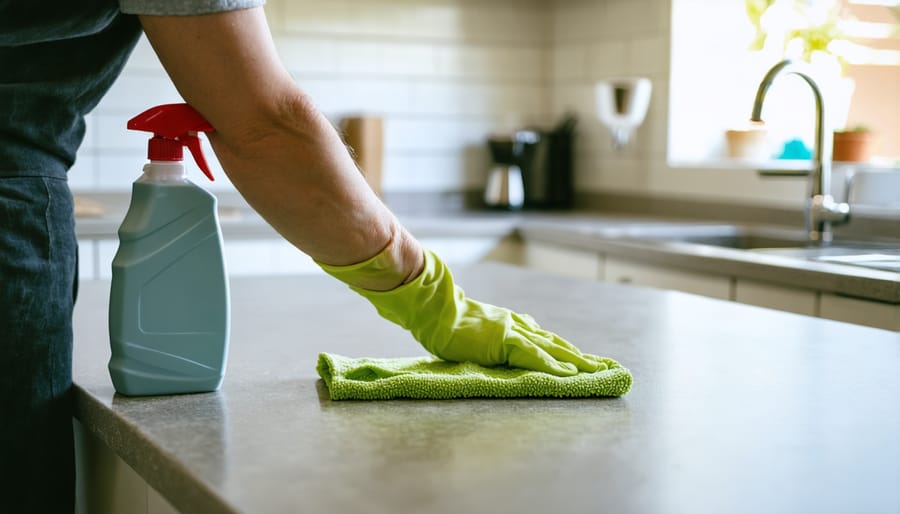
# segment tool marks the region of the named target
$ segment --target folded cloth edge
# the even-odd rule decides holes
[[[590,373],[580,373],[574,376],[560,377],[541,372],[504,366],[486,367],[471,363],[448,362],[434,357],[383,358],[353,358],[321,352],[318,357],[317,372],[324,382],[332,400],[445,399],[474,398],[564,398],[617,397],[626,394],[630,389],[633,381],[630,371],[612,359],[602,358],[608,369]]]

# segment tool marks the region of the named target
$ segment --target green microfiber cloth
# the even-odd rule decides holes
[[[633,380],[630,372],[612,359],[602,358],[608,369],[591,373],[583,372],[573,376],[561,377],[542,372],[504,366],[485,367],[472,363],[449,362],[432,357],[404,358],[350,358],[321,352],[318,359],[317,371],[326,384],[332,400],[384,400],[401,398],[414,399],[427,399],[545,397],[570,398],[622,396],[629,391]]]

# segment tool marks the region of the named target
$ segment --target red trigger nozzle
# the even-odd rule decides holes
[[[150,132],[154,134],[148,145],[148,159],[158,161],[179,161],[183,159],[182,147],[186,145],[197,164],[206,176],[212,181],[214,179],[202,151],[199,132],[210,132],[214,130],[211,124],[207,121],[196,111],[185,103],[160,105],[149,109],[128,121],[127,129]]]

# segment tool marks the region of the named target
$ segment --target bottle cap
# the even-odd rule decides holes
[[[186,103],[180,103],[155,106],[129,120],[127,124],[127,129],[150,132],[155,135],[148,141],[148,159],[156,161],[183,161],[182,147],[186,145],[197,164],[206,176],[213,182],[214,178],[207,164],[198,135],[199,132],[210,132],[214,130],[211,124]]]

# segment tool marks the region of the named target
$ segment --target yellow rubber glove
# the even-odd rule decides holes
[[[450,270],[433,252],[426,250],[424,270],[416,279],[389,291],[373,291],[355,287],[354,283],[362,283],[374,273],[381,273],[390,267],[384,252],[364,262],[348,266],[333,266],[318,264],[330,275],[350,285],[352,289],[370,301],[382,317],[407,329],[429,352],[445,360],[457,362],[472,362],[485,366],[506,365],[544,372],[559,376],[571,376],[581,372],[594,372],[608,367],[599,357],[582,353],[574,346],[555,334],[541,329],[530,316],[518,314],[507,309],[469,299],[454,282]]]

